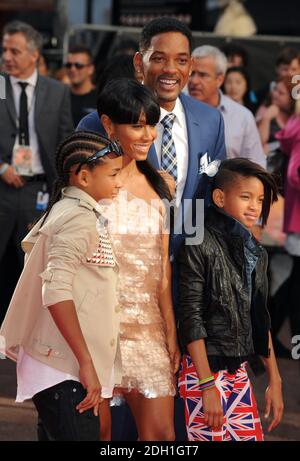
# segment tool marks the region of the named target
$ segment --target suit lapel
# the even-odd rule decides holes
[[[36,83],[35,100],[35,126],[39,126],[39,123],[38,123],[41,110],[46,102],[45,100],[47,95],[47,86],[46,82],[42,77],[38,76],[37,85]]]
[[[185,98],[184,95],[180,95],[180,99],[184,109],[185,113],[186,122],[188,139],[188,165],[187,176],[182,198],[183,201],[186,198],[191,199],[194,195],[196,191],[199,181],[198,168],[199,170],[199,158],[201,155],[200,147],[201,141],[200,131],[201,129],[199,121],[194,115],[188,106],[188,99]]]
[[[12,86],[9,77],[10,76],[6,76],[6,98],[5,100],[8,112],[12,120],[14,127],[17,128],[17,122],[16,124],[17,117],[14,99],[13,97],[13,93]]]

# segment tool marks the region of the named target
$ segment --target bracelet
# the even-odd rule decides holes
[[[208,381],[214,380],[214,376],[212,375],[206,378],[200,379],[199,378],[199,383],[200,385],[206,383]]]
[[[216,382],[213,381],[209,382],[204,385],[205,384],[199,385],[199,390],[202,392],[206,390],[213,389],[211,388],[215,387],[215,383]]]
[[[4,174],[7,170],[9,168],[9,164],[5,163],[3,163],[1,167],[0,165],[0,176]]]
[[[210,389],[214,387],[215,387],[215,383],[214,376],[210,376],[210,377],[199,380],[199,387],[200,391],[202,391]]]

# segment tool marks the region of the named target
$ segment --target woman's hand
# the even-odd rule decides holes
[[[272,431],[272,430],[278,426],[282,419],[283,415],[284,405],[283,401],[282,392],[281,381],[278,382],[270,383],[266,390],[265,395],[266,406],[264,415],[265,419],[269,418],[272,409],[273,417],[271,423],[268,427],[268,432]]]
[[[76,409],[81,413],[91,408],[94,408],[94,415],[98,417],[99,411],[99,404],[104,400],[101,397],[101,386],[94,367],[92,360],[81,365],[79,375],[80,381],[83,386],[87,391],[86,397],[77,405]]]

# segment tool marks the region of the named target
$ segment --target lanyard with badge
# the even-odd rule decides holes
[[[19,175],[24,176],[33,176],[32,161],[32,150],[30,146],[29,132],[28,117],[28,103],[26,91],[26,88],[28,84],[27,82],[18,82],[21,88],[19,107],[18,142],[15,143],[13,150],[12,163],[15,169]]]
[[[18,82],[21,88],[19,111],[18,141],[15,145],[13,149],[12,163],[18,174],[27,177],[34,176],[33,169],[33,158],[32,149],[30,145],[29,126],[28,116],[32,106],[32,104],[28,111],[28,101],[26,92],[27,82]],[[36,209],[42,211],[46,210],[49,200],[49,194],[47,191],[47,184],[44,183],[41,190],[37,193]]]

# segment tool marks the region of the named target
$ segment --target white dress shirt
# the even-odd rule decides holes
[[[232,100],[232,99],[220,92],[220,103],[218,107],[223,116],[224,122],[225,146],[226,144],[227,157],[230,158],[242,157],[247,158],[259,164],[265,168],[266,166],[266,156],[264,153],[258,130],[255,121],[254,117],[250,110],[244,106]]]
[[[20,347],[17,362],[17,391],[16,402],[19,403],[31,398],[36,394],[55,385],[68,380],[79,381],[78,377],[72,375],[53,368],[35,359],[26,353],[22,347]],[[111,398],[113,394],[114,384],[114,369],[112,373],[109,386],[102,386],[101,395],[104,398]]]
[[[10,80],[12,87],[17,117],[17,128],[19,124],[19,108],[20,102],[21,88],[18,82],[27,82],[28,84],[25,90],[27,95],[28,115],[28,122],[30,145],[32,152],[32,170],[34,175],[39,174],[44,174],[44,170],[41,161],[40,155],[37,135],[35,127],[35,92],[38,76],[37,70],[35,70],[31,76],[27,79],[23,80],[10,76]],[[17,134],[15,142],[15,145],[19,144],[19,135]]]
[[[177,177],[176,200],[176,206],[179,207],[181,202],[187,176],[188,164],[188,143],[187,130],[184,110],[179,98],[177,98],[175,106],[171,113],[175,114],[175,118],[172,130],[172,135],[174,142],[176,151],[177,163]],[[161,150],[162,138],[164,127],[160,122],[169,112],[162,108],[160,108],[160,119],[157,125],[157,137],[154,143],[158,159],[159,165],[161,165]]]
[[[21,346],[20,348],[17,361],[17,391],[16,402],[22,402],[25,400],[30,399],[36,394],[44,390],[67,380],[79,381],[80,380],[76,377],[53,368],[33,358],[25,352]]]

